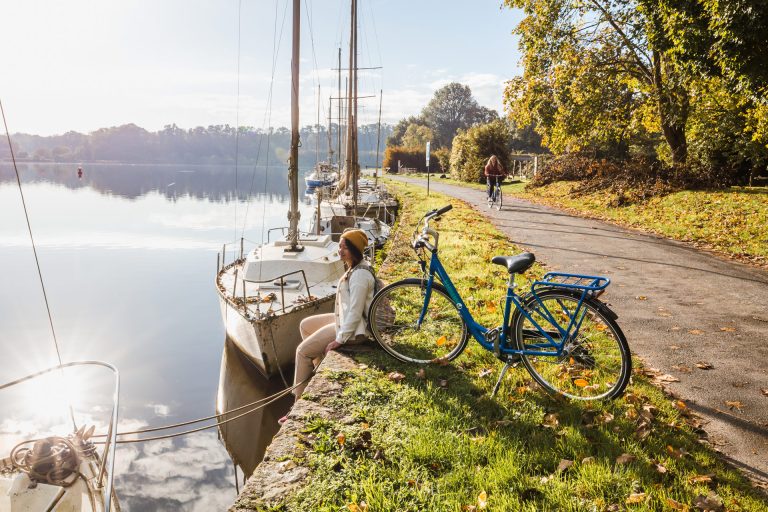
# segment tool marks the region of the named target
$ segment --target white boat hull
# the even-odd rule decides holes
[[[338,244],[329,236],[307,236],[299,241],[304,249],[300,251],[285,250],[290,246],[283,240],[257,247],[246,256],[221,269],[218,274],[216,285],[219,295],[221,312],[227,335],[243,354],[247,356],[266,377],[277,375],[294,363],[296,349],[301,341],[299,326],[302,320],[310,315],[333,312],[336,285],[345,270],[338,254]]]

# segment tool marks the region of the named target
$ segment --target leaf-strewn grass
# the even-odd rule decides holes
[[[447,366],[416,367],[395,361],[379,349],[357,355],[359,370],[325,375],[344,382],[344,393],[321,404],[346,415],[338,421],[320,417],[308,420],[293,455],[293,462],[311,469],[305,486],[273,510],[308,511],[526,511],[693,510],[696,503],[721,503],[729,511],[765,511],[768,503],[735,471],[724,466],[713,451],[701,444],[687,417],[686,405],[672,400],[637,373],[625,398],[604,405],[566,402],[547,397],[521,368],[508,373],[496,398],[489,396],[502,364],[473,341],[464,354]],[[477,319],[489,326],[499,322],[506,270],[489,263],[491,256],[516,252],[500,233],[468,207],[433,192],[429,199],[421,187],[394,186],[403,205],[398,228],[378,275],[388,282],[417,273],[413,253],[407,243],[419,217],[428,210],[452,202],[455,208],[439,222],[442,260]],[[530,273],[540,276],[541,270],[535,267]]]

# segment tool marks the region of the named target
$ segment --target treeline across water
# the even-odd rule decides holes
[[[157,132],[151,132],[132,123],[116,127],[103,128],[87,134],[71,131],[62,135],[44,136],[25,134],[12,134],[12,142],[15,156],[19,161],[64,162],[177,163],[198,164],[228,164],[237,161],[242,164],[275,164],[288,160],[291,132],[284,127],[265,130],[248,127],[235,128],[228,125],[221,125],[184,129],[172,124]],[[328,159],[329,133],[325,125],[305,126],[300,131],[301,144],[299,157],[302,165],[312,165],[318,152],[320,161]],[[376,161],[378,124],[358,126],[359,159],[362,166],[374,166]],[[379,147],[383,153],[383,142],[392,132],[392,125],[382,124]],[[339,125],[331,124],[330,139],[335,153],[338,139]],[[0,146],[0,160],[10,160],[10,150],[7,146]],[[344,137],[344,127],[342,126],[342,145]]]

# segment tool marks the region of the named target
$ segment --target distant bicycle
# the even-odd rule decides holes
[[[501,186],[501,182],[504,180],[504,176],[497,176],[488,178],[491,179],[491,187],[490,196],[488,199],[488,208],[495,208],[500,211],[503,205],[503,195]]]
[[[421,277],[405,279],[386,286],[375,295],[368,313],[372,334],[384,350],[401,361],[419,364],[442,363],[456,359],[466,348],[470,334],[483,347],[505,363],[493,391],[494,396],[508,368],[521,362],[536,382],[549,392],[578,400],[614,399],[622,395],[630,379],[632,366],[630,350],[624,335],[616,322],[617,315],[598,299],[611,281],[605,277],[550,272],[533,284],[530,292],[520,296],[515,293],[515,275],[524,273],[535,261],[534,254],[526,253],[515,256],[495,256],[491,262],[503,266],[509,271],[502,326],[488,328],[477,323],[454,286],[438,257],[439,232],[430,228],[429,222],[452,209],[452,205],[428,212],[421,220],[422,229],[415,232],[412,246],[417,254],[422,273]],[[426,251],[432,252],[427,268]],[[436,275],[442,284],[435,282]]]

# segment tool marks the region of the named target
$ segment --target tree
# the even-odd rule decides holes
[[[427,142],[432,140],[434,137],[432,130],[426,126],[415,124],[410,124],[406,130],[402,138],[402,146],[408,148],[425,148]]]
[[[415,116],[411,116],[401,120],[392,128],[392,132],[386,140],[386,146],[403,146],[403,137],[408,127],[415,124],[416,125],[426,126],[426,121],[421,117]]]
[[[450,147],[453,139],[458,130],[467,128],[478,122],[487,122],[493,117],[492,110],[480,106],[473,97],[469,87],[455,82],[447,85],[436,91],[433,97],[423,110],[421,116],[427,125],[433,130],[437,147]]]
[[[525,70],[522,79],[511,81],[505,92],[505,101],[513,119],[523,125],[534,122],[547,145],[558,150],[603,148],[607,145],[622,152],[628,140],[653,140],[653,132],[660,131],[669,149],[668,153],[673,164],[683,164],[687,158],[686,126],[690,106],[686,78],[679,60],[671,49],[662,24],[650,14],[654,12],[648,2],[629,0],[505,0],[506,6],[522,8],[526,16],[514,31],[520,35]]]
[[[450,159],[450,170],[452,178],[468,182],[476,182],[483,181],[483,172],[487,159],[492,155],[496,155],[505,168],[509,168],[509,150],[510,134],[509,125],[502,120],[497,120],[490,123],[473,126],[466,130],[460,130],[453,142]]]

